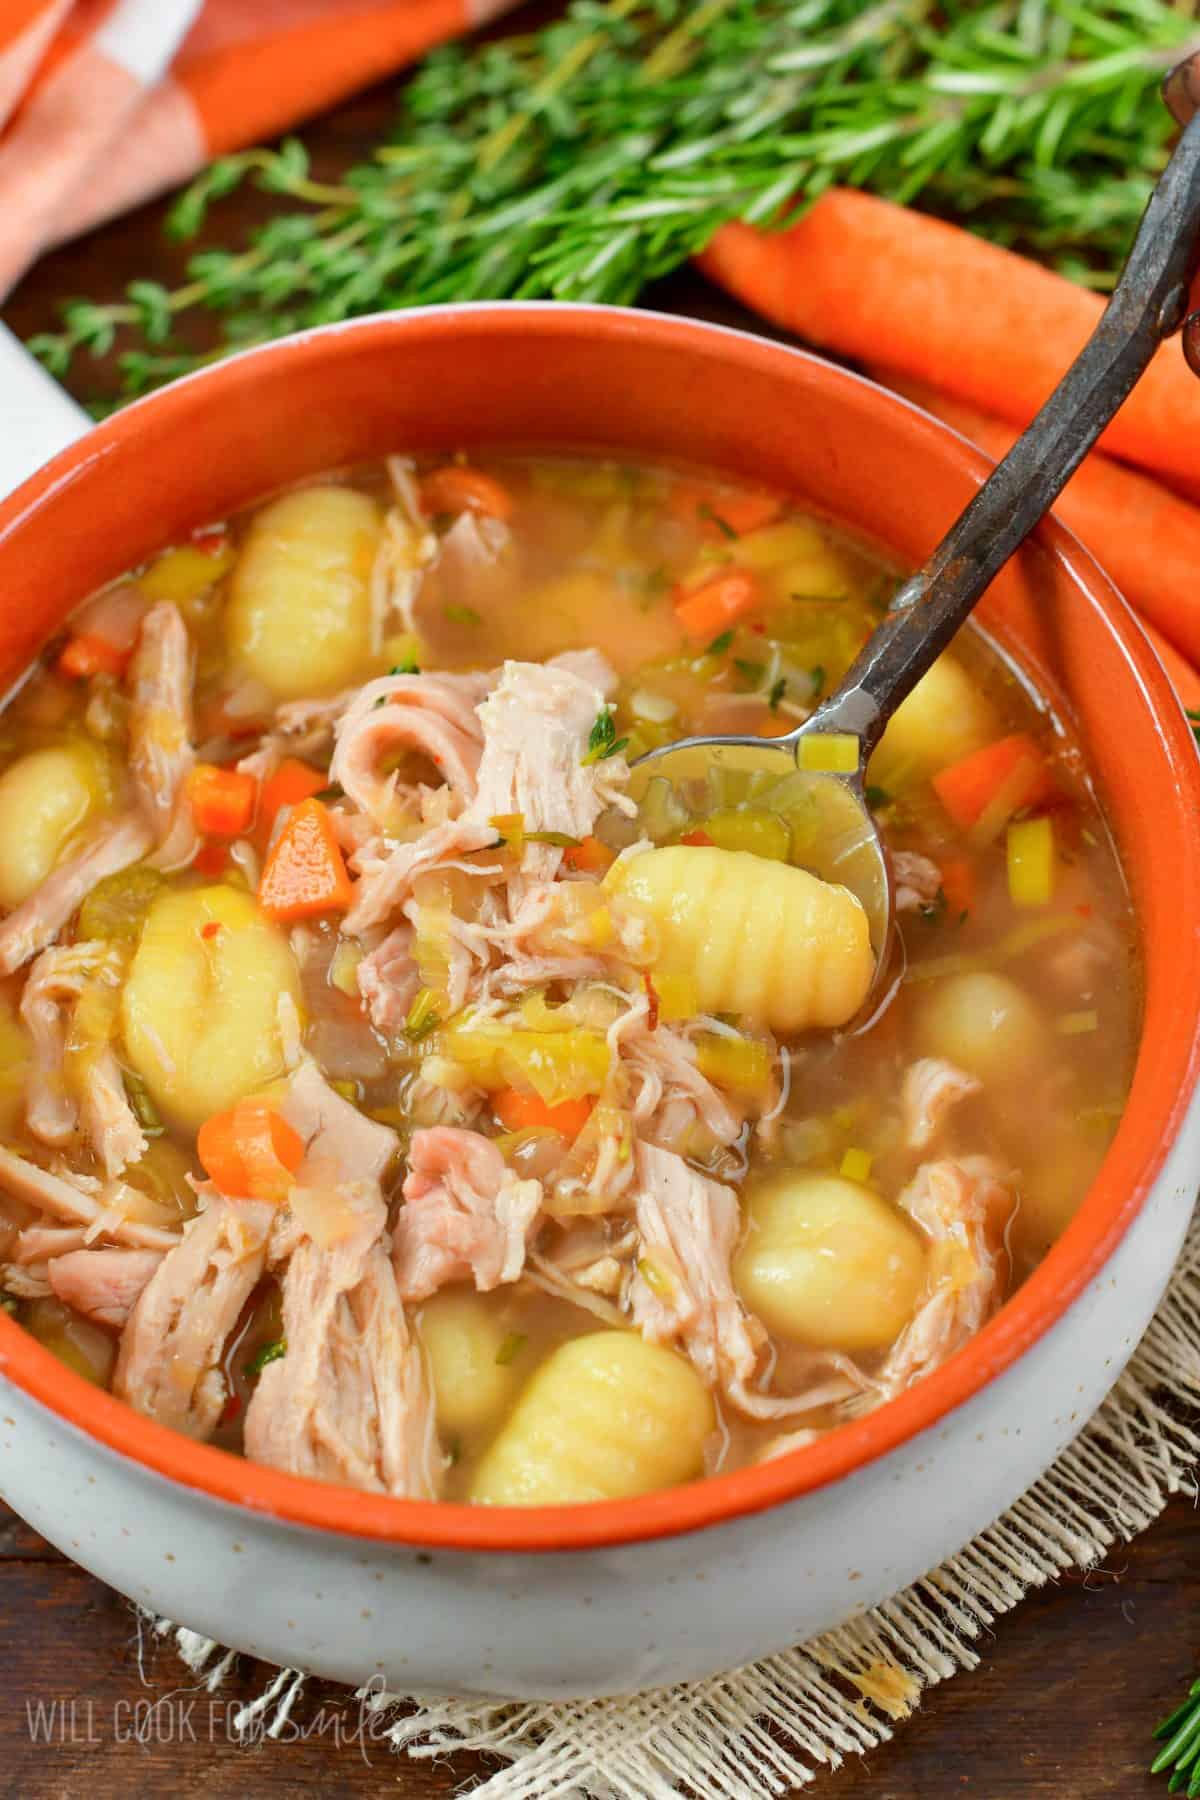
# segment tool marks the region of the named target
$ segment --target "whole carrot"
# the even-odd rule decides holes
[[[1099,561],[1140,615],[1193,664],[1200,664],[1200,509],[1170,492],[1150,478],[1093,451],[1067,485],[1054,510]],[[962,434],[998,461],[1019,435],[1013,427],[925,384],[880,368],[878,378]]]
[[[748,305],[818,346],[861,360],[878,360],[1021,427],[1030,422],[1093,330],[1104,306],[1099,297],[1023,257],[985,241],[962,229],[855,190],[831,189],[787,231],[765,234],[738,223],[723,226],[699,260],[701,269]],[[1111,453],[1169,478],[1200,499],[1200,383],[1188,370],[1177,338],[1165,345],[1101,441]]]

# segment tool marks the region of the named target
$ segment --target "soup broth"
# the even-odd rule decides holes
[[[804,829],[782,791],[712,779],[685,812],[653,788],[634,806],[629,763],[694,731],[782,735],[831,691],[887,607],[899,576],[879,555],[777,495],[701,473],[553,455],[393,459],[294,489],[163,553],[84,604],[0,717],[0,1281],[7,1310],[66,1362],[153,1419],[282,1469],[398,1495],[523,1504],[623,1497],[782,1453],[891,1398],[957,1353],[1044,1255],[1079,1207],[1120,1118],[1137,1049],[1137,964],[1122,874],[1078,745],[982,634],[968,628],[902,706],[870,764],[868,796],[894,860],[900,948],[878,1001],[862,908],[805,869]]]

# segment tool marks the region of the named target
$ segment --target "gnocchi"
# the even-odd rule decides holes
[[[844,1025],[862,1005],[873,978],[875,965],[866,913],[856,896],[801,869],[744,852],[698,846],[675,846],[647,851],[616,864],[609,885],[646,908],[661,933],[663,967],[694,981],[697,1011],[735,1013],[775,1032]]]
[[[921,1053],[943,1057],[985,1083],[1009,1087],[1015,1082],[1028,1081],[1031,1072],[1044,1064],[1048,1035],[1035,1003],[1023,989],[1006,976],[990,971],[967,971],[939,981],[919,1000],[915,1016],[915,1037]]]
[[[29,897],[62,858],[82,828],[100,811],[106,798],[104,761],[95,748],[83,743],[33,750],[13,763],[0,778],[0,907],[12,909]]]
[[[984,744],[996,731],[996,712],[988,699],[956,658],[943,653],[894,713],[870,762],[868,780],[887,790],[897,791],[925,779]]]
[[[609,1329],[573,1339],[555,1350],[530,1379],[509,1419],[480,1462],[470,1494],[475,1502],[509,1505],[551,1505],[630,1497],[687,1480],[702,1473],[705,1442],[716,1423],[713,1401],[701,1378],[683,1358],[634,1334]]]
[[[418,1317],[417,1330],[430,1366],[438,1427],[444,1437],[476,1436],[500,1423],[519,1385],[519,1372],[505,1352],[512,1340],[497,1312],[472,1291],[463,1288],[451,1288],[427,1301]]]
[[[370,579],[383,528],[377,503],[351,488],[327,486],[303,489],[276,500],[257,515],[232,575],[226,626],[229,655],[249,675],[262,681],[278,701],[333,692],[362,672],[371,650]]]
[[[829,1175],[784,1175],[764,1182],[748,1199],[746,1235],[734,1263],[735,1286],[746,1305],[779,1337],[811,1346],[852,1352],[887,1348],[912,1315],[924,1283],[926,1254],[917,1232],[880,1196],[855,1182]]]
[[[195,1129],[206,1119],[279,1076],[285,1070],[279,1004],[288,1001],[299,1011],[300,977],[286,938],[262,917],[250,896],[225,885],[164,894],[150,909],[122,996],[122,1026],[127,1055],[161,1111],[178,1126]]]

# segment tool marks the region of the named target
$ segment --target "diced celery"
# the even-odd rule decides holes
[[[788,861],[791,850],[791,831],[788,824],[777,814],[757,808],[732,808],[713,813],[697,821],[698,828],[706,833],[716,847],[732,851],[743,851],[771,860]]]
[[[600,1093],[608,1076],[611,1057],[605,1034],[581,1027],[564,1031],[514,1029],[484,1021],[476,1023],[470,1014],[463,1014],[439,1032],[435,1050],[466,1068],[475,1084],[489,1091],[515,1085],[532,1089],[549,1105]]]
[[[858,769],[861,750],[860,740],[857,735],[849,733],[814,732],[800,738],[798,766],[806,772],[852,774]]]
[[[864,1184],[870,1177],[873,1161],[872,1154],[860,1148],[848,1148],[841,1159],[839,1174],[846,1179]]]
[[[1047,816],[1013,822],[1008,828],[1006,846],[1008,889],[1013,905],[1025,907],[1046,906],[1052,901],[1055,884],[1055,847],[1052,821]]]
[[[144,864],[136,864],[100,881],[83,900],[80,910],[78,935],[81,939],[132,943],[138,939],[147,913],[166,884],[166,876]]]
[[[232,568],[237,556],[232,546],[226,544],[212,553],[187,545],[168,551],[158,558],[137,580],[137,585],[143,594],[153,600],[180,603],[209,588]]]
[[[772,1056],[768,1045],[760,1040],[730,1037],[707,1032],[699,1034],[695,1040],[697,1064],[702,1074],[717,1085],[748,1095],[760,1097],[767,1092],[771,1084]]]

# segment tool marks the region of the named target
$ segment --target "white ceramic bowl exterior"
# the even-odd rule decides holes
[[[697,1532],[592,1551],[522,1553],[428,1550],[291,1526],[168,1480],[77,1432],[0,1375],[0,1495],[52,1543],[139,1604],[249,1654],[353,1684],[381,1675],[391,1690],[558,1699],[619,1693],[705,1676],[805,1640],[890,1596],[960,1548],[1018,1497],[1076,1435],[1122,1371],[1157,1304],[1183,1240],[1200,1173],[1200,1100],[1196,1099],[1147,1202],[1101,1272],[1059,1320],[1015,1363],[938,1424],[840,1481],[779,1506]]]

